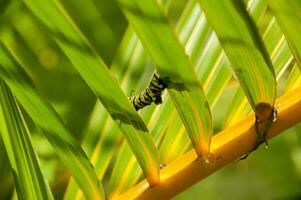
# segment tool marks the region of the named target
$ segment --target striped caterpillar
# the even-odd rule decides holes
[[[162,103],[162,100],[161,95],[163,91],[167,86],[160,77],[158,73],[155,72],[147,88],[143,91],[138,94],[139,95],[129,97],[130,102],[131,102],[136,110],[137,111],[140,109],[144,108],[145,106],[149,105],[153,102],[158,105]]]

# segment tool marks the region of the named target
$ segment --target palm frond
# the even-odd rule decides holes
[[[188,0],[143,0],[139,1],[129,0],[108,1],[104,0],[87,0],[83,3],[75,0],[11,0],[0,6],[0,54],[1,102],[1,131],[0,150],[8,153],[8,159],[4,152],[0,152],[0,192],[5,193],[2,197],[40,199],[63,199],[162,199],[171,198],[233,161],[246,157],[262,143],[282,132],[291,132],[271,141],[271,151],[264,153],[259,150],[242,162],[214,176],[217,181],[212,184],[212,178],[208,178],[197,187],[218,186],[225,184],[224,175],[238,173],[239,179],[232,178],[236,189],[217,192],[222,196],[238,190],[245,195],[254,190],[243,190],[246,178],[243,171],[258,170],[252,179],[266,189],[260,180],[270,180],[263,171],[268,169],[274,178],[279,173],[275,167],[270,171],[270,165],[286,168],[290,173],[282,176],[287,179],[274,182],[286,191],[285,195],[300,195],[298,179],[298,124],[301,120],[300,111],[300,57],[299,46],[300,3],[295,0],[288,3],[281,0]],[[135,110],[143,95],[137,95],[146,90],[154,73],[158,73],[168,89],[162,92],[162,103],[158,105],[152,104]],[[281,189],[266,196],[271,199],[285,196]],[[215,193],[207,190],[202,192],[203,198],[216,197]],[[2,163],[10,163],[13,170],[9,173],[5,170],[8,166]],[[8,178],[14,175],[15,189]],[[252,161],[263,168],[253,167]],[[177,199],[181,200],[186,195],[179,195]],[[48,190],[47,180],[52,190]],[[282,148],[285,142],[287,148]]]

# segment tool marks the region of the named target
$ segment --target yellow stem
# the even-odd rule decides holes
[[[157,199],[169,199],[201,180],[213,173],[227,164],[236,160],[251,150],[254,146],[256,139],[256,135],[254,125],[254,114],[250,115],[233,126],[222,131],[213,137],[211,145],[211,152],[215,157],[215,162],[211,163],[211,165],[205,164],[203,160],[197,158],[195,151],[193,150],[183,155],[160,171],[160,183],[152,187],[151,188],[145,179],[132,188],[117,198],[118,199]],[[278,117],[276,122],[272,126],[268,134],[268,140],[287,129],[293,126],[301,121],[301,86],[295,90],[284,95],[276,100],[276,104],[278,107]]]

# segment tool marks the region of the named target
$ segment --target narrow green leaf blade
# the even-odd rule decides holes
[[[62,121],[54,110],[47,101],[40,96],[34,87],[29,77],[16,61],[14,59],[7,49],[0,42],[0,52],[1,56],[0,65],[0,74],[3,79],[10,88],[17,99],[22,105],[26,111],[33,120],[41,129],[60,157],[65,164],[70,170],[77,182],[81,187],[88,198],[103,199],[103,192],[96,175],[88,159],[78,143],[73,138],[66,128]]]
[[[301,86],[301,73],[300,69],[297,64],[295,64],[292,69],[287,80],[286,88],[286,92],[291,91]]]
[[[216,33],[231,63],[237,77],[250,103],[254,109],[257,104],[261,102],[265,102],[273,105],[275,97],[276,85],[274,72],[266,50],[256,29],[255,25],[245,8],[242,1],[215,0],[209,1],[203,0],[199,0],[201,6],[204,11],[209,22],[212,26]]]
[[[90,120],[89,125],[86,131],[86,136],[83,142],[84,149],[94,149],[93,154],[90,150],[88,155],[92,156],[91,160],[100,179],[102,179],[108,167],[117,144],[121,139],[121,132],[120,130],[111,118],[108,118],[108,114],[100,103],[97,102]],[[142,89],[138,83],[140,79],[144,81],[143,70],[144,72],[146,61],[146,56],[136,35],[129,26],[120,45],[120,46],[116,56],[110,68],[113,75],[120,81],[124,91],[129,94],[134,87],[138,90]],[[73,181],[70,182],[67,190],[65,193],[64,199],[72,199],[78,198],[81,194]],[[128,160],[123,154],[120,159],[118,158],[114,166],[117,166],[118,171],[124,171],[119,167],[118,160]],[[126,153],[134,156],[128,145],[127,144]],[[88,147],[94,139],[98,141],[97,145],[92,145],[92,147]],[[102,120],[105,120],[104,124],[100,127],[99,120],[100,116],[102,116]],[[135,164],[141,175],[143,173],[136,162]],[[96,134],[100,136],[99,140]],[[122,151],[123,148],[119,149]],[[125,145],[125,141],[123,145]]]
[[[53,199],[50,189],[47,183],[42,174],[41,169],[39,165],[38,160],[33,148],[30,138],[29,132],[19,109],[15,100],[6,84],[1,79],[0,94],[0,113],[1,129],[1,133],[11,165],[13,172],[15,183],[18,187],[16,187],[19,199],[30,199],[34,200],[47,199]]]
[[[210,107],[214,108],[215,104],[232,76],[232,72],[230,69],[230,64],[219,42],[215,33],[207,30],[206,26],[209,26],[205,19],[204,12],[198,11],[198,6],[195,6],[192,13],[197,16],[200,16],[198,22],[202,22],[202,29],[198,30],[200,26],[196,26],[192,31],[186,28],[191,35],[189,39],[189,43],[186,44],[186,48],[191,50],[192,54],[197,54],[193,52],[201,52],[198,57],[191,57],[192,62],[195,63],[198,75],[206,93]],[[161,161],[167,163],[173,160],[190,148],[187,138],[183,136],[185,133],[182,128],[179,128],[176,122],[172,124],[162,142],[159,149],[160,151]],[[250,0],[248,6],[250,13],[253,18],[261,18],[267,6],[267,2],[264,0]],[[211,36],[204,43],[206,44],[203,48],[190,48],[193,44],[198,42],[199,35],[206,35],[206,31]],[[182,41],[183,37],[187,40],[187,33],[180,31],[179,37]],[[191,6],[196,1],[190,1]],[[190,9],[188,4],[186,12]],[[197,33],[202,32],[204,33]]]
[[[142,43],[154,61],[162,79],[168,84],[168,91],[182,119],[189,134],[194,147],[200,157],[209,153],[210,140],[212,133],[212,123],[210,110],[205,95],[191,63],[171,26],[167,21],[159,5],[153,0],[142,1],[126,0],[118,0],[119,3],[126,16],[136,32]]]
[[[225,58],[221,63],[217,62],[214,62],[215,56],[211,56],[214,51],[216,51],[216,46],[218,47],[217,58],[221,51],[221,47],[218,43],[216,35],[210,44],[206,45],[206,39],[210,34],[207,23],[204,23],[204,15],[201,11],[199,6],[196,0],[192,0],[187,5],[177,25],[177,30],[179,34],[179,38],[184,46],[184,43],[189,56],[193,56],[192,60],[195,64],[201,81],[207,82],[207,77],[201,72],[203,68],[216,68],[213,73],[209,73],[213,81],[209,81],[207,94],[212,97],[212,101],[211,106],[218,99],[220,92],[226,85],[231,76],[229,62],[226,62],[227,66],[223,65]],[[180,118],[175,109],[169,96],[163,95],[163,103],[154,110],[152,115],[147,124],[156,143],[160,145],[160,157],[161,164],[167,163],[171,160],[185,151],[191,144],[191,143]],[[125,191],[128,187],[133,185],[137,179],[137,165],[122,165],[122,162],[117,162],[114,167],[110,183],[110,195],[112,198],[120,193]],[[125,153],[120,153],[117,159],[118,161],[123,159],[132,160],[132,156]],[[119,171],[131,171],[126,179],[120,175]],[[167,151],[161,151],[162,145]],[[215,80],[219,80],[218,84],[216,84]],[[213,62],[202,62],[212,60]],[[211,49],[211,44],[215,46]],[[172,147],[173,151],[169,151]],[[142,173],[138,173],[140,177]],[[166,123],[162,123],[163,120]],[[175,141],[170,143],[169,141]],[[124,181],[118,181],[122,179]],[[167,144],[162,144],[162,142]],[[204,51],[205,57],[203,54]]]
[[[278,81],[288,67],[292,61],[292,56],[288,45],[285,39],[283,34],[274,18],[272,18],[266,29],[263,34],[263,39],[273,65],[276,77],[276,81]],[[249,113],[251,109],[249,104],[243,92],[242,88],[237,88],[235,95],[229,108],[227,116],[224,123],[224,128],[232,125],[239,121],[243,117]]]
[[[299,0],[292,0],[288,1],[282,0],[269,0],[269,5],[271,8],[275,16],[278,23],[279,23],[280,27],[285,35],[289,45],[298,65],[301,70],[301,36],[300,38],[301,32],[301,1]]]
[[[35,0],[23,0],[26,4],[45,25],[46,25],[54,39],[70,60],[79,73],[89,86],[95,93],[116,123],[119,124],[132,150],[136,156],[139,163],[142,168],[144,173],[150,184],[156,184],[159,179],[159,160],[157,150],[150,136],[144,123],[126,97],[111,74],[103,61],[95,52],[86,39],[66,12],[58,0],[47,0],[43,1]]]

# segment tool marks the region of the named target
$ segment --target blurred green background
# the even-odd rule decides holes
[[[80,142],[83,138],[83,133],[96,100],[94,94],[74,69],[70,62],[54,42],[50,39],[48,31],[20,0],[0,0],[0,32],[22,57],[22,62],[30,75],[39,91],[49,100],[74,135]],[[301,125],[299,124],[270,141],[270,148],[266,150],[262,147],[255,151],[245,160],[231,164],[173,198],[178,200],[185,199],[239,199],[243,200],[260,199],[301,199]],[[84,1],[80,0],[61,0],[62,4],[104,60],[109,67],[111,64],[127,26],[127,22],[115,1],[101,0]],[[64,166],[54,152],[51,146],[29,119],[27,118],[33,138],[34,146],[40,158],[42,169],[52,188],[57,199],[61,199],[68,180],[68,175]],[[3,144],[0,137],[0,199],[11,199],[14,195],[14,187],[8,160]],[[215,129],[217,133],[221,128],[227,108],[224,102],[231,102],[233,87],[229,86],[228,91],[220,98],[213,112]],[[187,0],[174,0],[170,5],[169,20],[175,25],[186,4]],[[7,33],[7,26],[13,27],[12,32]],[[279,85],[280,91],[283,85]]]

